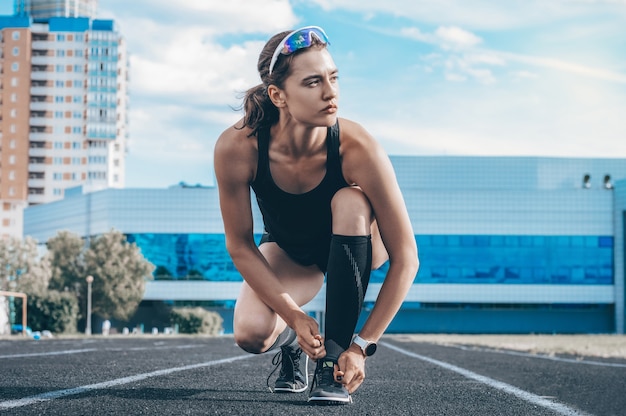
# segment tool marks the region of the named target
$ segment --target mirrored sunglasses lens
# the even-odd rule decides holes
[[[285,54],[290,54],[300,49],[307,48],[311,46],[313,42],[313,37],[315,37],[324,44],[328,43],[328,39],[324,33],[318,30],[314,29],[309,29],[305,30],[299,31],[291,36],[285,41],[284,46],[282,53]]]

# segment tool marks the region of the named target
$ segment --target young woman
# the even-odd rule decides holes
[[[349,403],[353,393],[365,379],[365,359],[375,351],[377,342],[399,309],[417,273],[418,259],[413,230],[391,163],[382,148],[360,124],[337,117],[339,92],[338,71],[328,50],[329,39],[320,27],[307,27],[273,36],[263,48],[257,63],[262,84],[247,91],[243,104],[244,118],[222,133],[215,146],[214,161],[228,251],[244,282],[234,312],[234,335],[238,346],[254,354],[281,349],[273,363],[281,367],[274,391],[299,392],[308,389],[307,369],[301,369],[301,361],[316,360],[317,366],[308,401],[318,403]],[[389,269],[374,307],[358,335],[353,336],[369,280],[370,270],[381,266],[388,258]],[[320,334],[319,324],[300,308],[318,294],[326,275],[325,335]],[[265,232],[259,245],[255,245],[251,204],[252,188],[263,216]]]

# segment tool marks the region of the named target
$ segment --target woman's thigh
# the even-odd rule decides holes
[[[296,263],[274,242],[268,242],[261,245],[259,249],[264,256],[285,290],[299,306],[303,306],[316,296],[323,284],[324,276],[317,266],[303,266]],[[284,321],[266,304],[262,300],[246,282],[244,282],[237,300],[234,313],[234,320],[235,332],[244,335],[240,332],[255,333],[253,337],[273,339],[286,327]]]

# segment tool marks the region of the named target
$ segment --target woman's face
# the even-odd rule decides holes
[[[301,123],[316,126],[331,126],[336,123],[339,97],[338,71],[330,54],[326,48],[311,48],[294,57],[291,63],[291,73],[285,81],[282,92],[286,109],[293,118]]]

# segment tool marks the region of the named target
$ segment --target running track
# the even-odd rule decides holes
[[[33,340],[0,340],[0,415],[294,415],[626,415],[626,360],[606,360],[583,357],[549,357],[471,347],[446,347],[423,343],[406,342],[402,336],[383,337],[378,353],[367,362],[368,379],[353,396],[354,404],[336,407],[308,405],[305,394],[271,394],[266,387],[266,378],[271,370],[271,355],[249,355],[237,348],[229,335],[217,338],[158,336]]]

